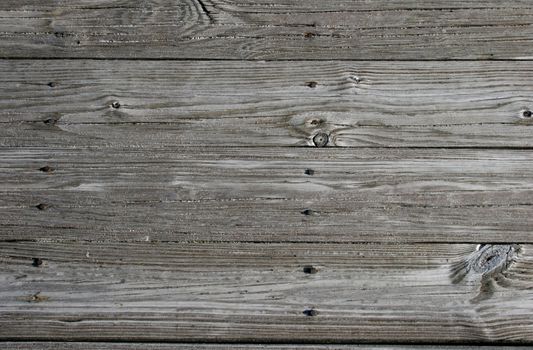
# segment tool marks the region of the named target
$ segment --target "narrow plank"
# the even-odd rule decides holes
[[[3,57],[44,57],[169,58],[252,59],[369,59],[407,60],[418,59],[531,59],[530,47],[533,43],[532,8],[530,1],[524,0],[497,1],[475,0],[468,1],[448,0],[417,1],[413,0],[385,0],[369,1],[361,0],[303,1],[255,0],[154,0],[141,2],[133,0],[73,0],[66,2],[34,0],[3,0],[0,5],[0,49]]]
[[[3,241],[18,240],[176,241],[281,242],[532,242],[531,227],[533,155],[529,150],[441,149],[369,149],[324,148],[186,148],[175,147],[164,149],[90,149],[16,148],[0,149],[0,237]]]
[[[85,350],[89,349],[96,350],[177,350],[185,349],[198,350],[230,350],[234,349],[261,350],[293,350],[297,349],[306,350],[347,350],[351,349],[370,350],[476,350],[493,350],[495,347],[487,346],[470,346],[466,345],[454,346],[422,345],[411,345],[407,346],[395,345],[337,345],[285,344],[281,345],[275,344],[219,344],[177,343],[170,344],[152,343],[121,343],[83,342],[0,342],[0,349],[19,350]],[[531,349],[531,347],[523,346],[499,346],[498,349],[505,350],[520,350]]]
[[[452,244],[255,244],[111,243],[107,242],[63,243],[10,242],[0,245],[0,335],[1,339],[127,341],[310,342],[392,342],[429,343],[460,342],[524,344],[533,342],[533,294],[533,258],[531,245],[494,245]]]
[[[404,62],[391,64],[387,62],[237,62],[202,61],[171,62],[70,60],[24,61],[0,60],[0,146],[104,147],[109,146],[140,148],[145,147],[204,146],[315,146],[314,137],[321,132],[330,136],[325,146],[350,147],[532,147],[533,74],[533,62]]]

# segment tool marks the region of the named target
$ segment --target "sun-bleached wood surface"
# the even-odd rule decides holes
[[[0,349],[120,350],[129,349],[264,349],[279,350],[388,349],[518,349],[533,344],[533,196],[533,54],[533,4],[527,0],[498,1],[324,0],[5,0],[0,2]]]

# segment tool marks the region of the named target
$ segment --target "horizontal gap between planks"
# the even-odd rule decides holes
[[[203,61],[207,62],[211,61],[256,62],[371,62],[375,63],[384,62],[470,62],[526,62],[533,61],[533,55],[531,58],[503,59],[367,59],[350,58],[332,59],[327,58],[319,59],[308,59],[304,58],[292,59],[257,59],[235,58],[201,58],[189,57],[183,58],[159,57],[145,58],[141,57],[137,58],[133,57],[119,57],[115,58],[111,57],[60,57],[36,57],[14,56],[0,56],[0,60],[25,60],[29,61],[34,60],[83,60],[106,61]]]
[[[271,241],[249,240],[193,240],[151,240],[147,242],[143,240],[97,240],[75,239],[0,239],[0,243],[90,243],[88,244],[114,243],[118,244],[122,243],[131,244],[129,243],[164,244],[206,244],[210,245],[219,244],[231,244],[271,245],[290,244],[313,245],[380,245],[385,246],[408,245],[457,245],[480,244],[503,245],[508,244],[529,245],[529,242],[505,241],[448,241],[414,241],[402,242],[358,241]]]
[[[59,342],[72,343],[103,344],[107,343],[114,344],[146,344],[152,345],[157,344],[192,345],[196,344],[201,345],[275,345],[281,346],[285,345],[289,346],[296,345],[340,345],[363,346],[436,346],[453,346],[457,347],[468,346],[481,346],[499,349],[503,346],[507,347],[511,346],[518,349],[523,348],[531,349],[530,345],[533,345],[533,343],[527,342],[454,342],[408,342],[404,341],[392,342],[389,341],[385,342],[360,342],[356,343],[348,341],[339,340],[334,342],[320,341],[311,341],[307,342],[297,341],[293,342],[289,341],[278,342],[274,341],[260,341],[256,342],[244,341],[226,341],[222,340],[216,341],[194,341],[180,340],[164,339],[140,341],[136,340],[112,339],[104,341],[98,340],[94,340],[90,338],[72,341],[68,339],[56,338],[58,339],[42,338],[35,338],[31,337],[26,339],[14,338],[0,338],[0,349],[4,343],[20,343],[35,342],[51,344]]]
[[[270,149],[305,149],[310,148],[319,151],[346,150],[352,149],[365,150],[388,149],[403,149],[407,150],[411,149],[415,150],[434,149],[446,150],[446,149],[469,150],[514,150],[518,151],[533,150],[533,146],[376,146],[372,147],[366,146],[332,146],[320,147],[301,145],[288,146],[264,145],[249,145],[245,146],[239,145],[178,145],[177,148],[182,149],[233,149]],[[59,147],[52,145],[51,147],[43,146],[44,147],[26,146],[0,146],[0,151],[11,150],[15,149],[19,150],[23,150],[27,149],[32,150],[59,150],[112,149],[110,148],[129,150],[130,148],[117,146],[83,146]],[[166,150],[171,151],[176,149],[168,147],[154,147],[149,150],[158,151]],[[147,148],[142,148],[145,152]],[[131,148],[132,150],[137,148]]]

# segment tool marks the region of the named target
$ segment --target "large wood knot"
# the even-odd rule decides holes
[[[500,273],[505,272],[515,260],[517,255],[520,250],[520,246],[516,244],[480,244],[475,251],[463,259],[451,265],[451,278],[453,283],[459,283],[466,278],[471,280],[484,279],[489,279]]]
[[[470,263],[472,268],[475,272],[483,274],[495,272],[500,272],[508,268],[508,267],[512,262],[515,252],[516,246],[512,245],[500,245],[486,244],[479,246],[477,251]]]
[[[516,259],[521,249],[520,245],[514,244],[480,244],[477,249],[466,257],[451,265],[451,272],[450,276],[452,283],[456,284],[461,283],[466,280],[470,286],[479,286],[474,290],[475,296],[470,300],[473,304],[490,298],[498,288],[505,288],[506,282],[501,282],[506,279],[507,272]]]

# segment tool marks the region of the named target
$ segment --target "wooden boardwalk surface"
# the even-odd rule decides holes
[[[522,349],[533,345],[533,4],[528,0],[493,1],[325,0],[4,0],[0,2],[0,349],[118,350],[133,349],[260,350],[385,350]]]

